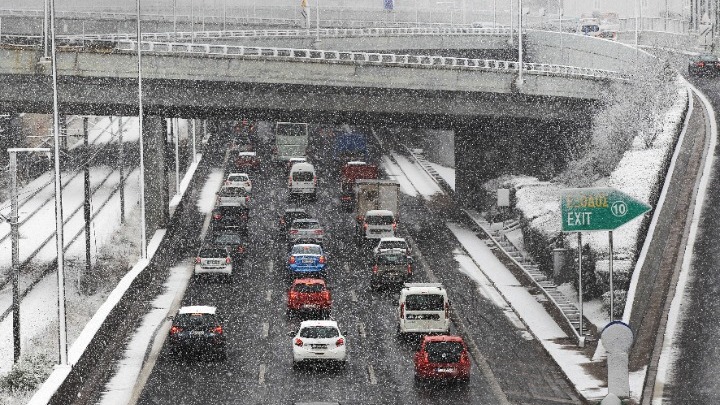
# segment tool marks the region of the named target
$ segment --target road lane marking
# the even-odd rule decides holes
[[[353,290],[351,290],[350,293],[351,297],[351,301],[355,303],[358,302],[358,298],[356,292]]]
[[[268,338],[269,334],[269,323],[265,322],[263,324],[263,333],[262,331],[263,338]]]
[[[358,330],[361,338],[366,338],[366,332],[364,323],[359,323],[358,326]]]
[[[269,260],[267,270],[268,268],[268,274],[272,274],[274,266],[274,262]]]
[[[266,294],[266,301],[270,302],[272,299],[272,290],[268,290]]]
[[[349,263],[345,262],[344,265],[344,270],[347,274],[350,270],[350,268]]]
[[[263,364],[261,364],[259,370],[259,383],[260,385],[264,384],[265,378],[265,371],[266,373],[265,365]]]
[[[377,381],[374,370],[372,365],[368,365],[368,371],[369,381],[371,385],[377,385]]]

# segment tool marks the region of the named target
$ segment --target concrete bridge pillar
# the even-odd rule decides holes
[[[145,115],[143,122],[143,145],[145,172],[144,171],[145,189],[146,223],[148,240],[153,236],[154,232],[158,229],[167,227],[169,219],[169,201],[166,146],[167,132],[166,119],[162,117]]]

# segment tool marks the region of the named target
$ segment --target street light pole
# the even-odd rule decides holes
[[[523,13],[522,0],[519,0],[518,28],[518,85],[522,85],[523,81],[523,45],[522,30],[523,26],[522,23],[523,17]]]
[[[138,81],[138,116],[139,124],[138,128],[139,134],[139,150],[140,170],[139,193],[140,205],[141,239],[140,247],[141,249],[141,259],[147,259],[147,249],[145,193],[145,182],[144,151],[143,120],[142,85],[142,77],[141,36],[141,15],[140,0],[136,0],[137,12],[137,36],[138,40],[137,45]]]
[[[11,175],[11,214],[9,221],[11,228],[11,252],[12,274],[12,308],[13,330],[14,364],[18,362],[21,352],[21,336],[19,286],[18,288],[19,274],[19,231],[18,208],[17,171],[17,152],[50,152],[50,148],[9,148],[9,167]]]
[[[316,0],[316,38],[315,42],[318,43],[321,41],[320,38],[320,26],[319,24],[320,20],[319,1],[320,0]]]
[[[65,308],[64,271],[64,229],[62,205],[62,190],[60,160],[60,126],[59,107],[57,83],[57,59],[55,42],[55,5],[54,0],[50,0],[50,21],[52,86],[53,86],[53,124],[54,146],[55,196],[56,235],[57,263],[58,305],[59,356],[60,364],[64,366],[68,364],[67,357],[67,332]]]
[[[177,37],[177,23],[176,4],[177,0],[173,0],[173,38],[176,39]]]

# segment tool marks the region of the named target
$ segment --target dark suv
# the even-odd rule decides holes
[[[300,208],[287,208],[284,212],[280,217],[278,221],[279,232],[283,237],[287,237],[290,228],[292,224],[295,219],[310,219],[311,217],[304,209]]]
[[[218,356],[222,359],[226,358],[225,345],[225,336],[222,323],[216,314],[216,308],[209,306],[187,306],[179,309],[178,313],[173,318],[172,326],[169,332],[169,344],[172,352],[185,355],[197,352],[203,353],[210,352]]]
[[[245,259],[248,251],[247,246],[247,238],[240,231],[228,228],[222,230],[210,233],[210,234],[206,243],[209,245],[228,248],[229,251],[233,260],[237,262]]]
[[[211,220],[212,230],[217,231],[227,229],[233,229],[244,232],[247,232],[248,217],[249,212],[248,208],[233,206],[216,206],[213,210]]]
[[[413,275],[412,258],[408,256],[405,249],[388,249],[380,252],[374,256],[371,265],[371,288],[376,289],[385,284],[401,284],[407,281]]]

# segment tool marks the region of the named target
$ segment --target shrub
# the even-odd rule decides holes
[[[621,290],[615,290],[614,295],[614,309],[613,307],[614,314],[613,318],[615,319],[619,318],[623,315],[624,309],[627,299],[627,291]],[[610,292],[608,291],[602,295],[602,311],[610,315]]]
[[[582,261],[583,298],[588,300],[600,297],[603,292],[602,284],[598,281],[595,270],[597,253],[590,248],[589,243],[582,246],[582,252],[583,256]],[[573,256],[575,257],[574,264],[576,277],[574,277],[573,282],[576,291],[578,291],[577,262],[577,251]]]
[[[530,226],[529,221],[523,217],[521,217],[521,225],[523,236],[523,242],[526,250],[530,255],[535,263],[539,266],[540,270],[549,276],[552,276],[553,271],[552,252],[552,245],[548,237],[538,230]]]
[[[51,372],[51,367],[52,362],[44,355],[38,355],[20,359],[18,363],[14,365],[11,371],[0,379],[0,389],[11,392],[24,391],[30,391],[35,390],[38,386],[44,382]]]

